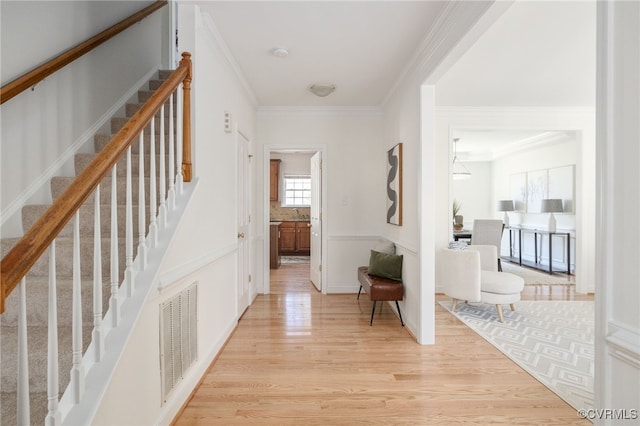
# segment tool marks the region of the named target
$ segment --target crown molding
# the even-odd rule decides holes
[[[545,107],[535,107],[503,106],[497,107],[491,106],[487,107],[481,106],[477,107],[461,106],[442,106],[436,108],[436,116],[438,119],[445,118],[449,119],[462,118],[487,118],[500,117],[504,118],[527,117],[555,117],[559,116],[577,118],[588,118],[595,119],[595,107],[561,107],[557,106]]]
[[[387,105],[390,100],[399,88],[410,76],[414,76],[421,84],[445,62],[450,53],[461,46],[461,42],[494,4],[494,0],[488,1],[460,2],[446,2],[441,12],[409,62],[407,64],[385,97],[381,105]],[[456,59],[462,55],[473,43],[467,41],[464,47],[456,52]],[[510,5],[510,2],[497,2],[504,5]]]
[[[545,133],[529,138],[527,138],[492,151],[492,160],[493,160],[510,155],[544,147],[560,141],[568,140],[569,136],[564,132],[545,132]]]
[[[301,107],[289,106],[287,107],[257,107],[256,112],[259,117],[343,117],[347,116],[354,117],[380,117],[385,113],[381,107]]]

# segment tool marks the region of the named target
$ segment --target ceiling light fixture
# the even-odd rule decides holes
[[[289,52],[288,51],[286,48],[280,47],[278,48],[276,48],[272,49],[272,53],[274,56],[282,58],[287,56]]]
[[[452,166],[452,173],[453,179],[457,180],[468,179],[471,177],[471,174],[467,168],[463,164],[460,160],[457,159],[457,143],[459,140],[459,138],[454,138],[454,156]]]
[[[317,96],[321,97],[325,97],[334,92],[337,86],[333,85],[324,85],[314,84],[309,87],[309,91],[316,95]]]

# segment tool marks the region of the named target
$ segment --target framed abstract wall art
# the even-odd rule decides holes
[[[387,170],[386,193],[387,223],[400,226],[402,225],[402,143],[398,143],[394,147],[387,151]]]

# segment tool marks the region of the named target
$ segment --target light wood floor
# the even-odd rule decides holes
[[[357,302],[355,295],[321,295],[308,280],[308,265],[285,265],[271,273],[271,295],[259,295],[240,321],[237,328],[189,401],[175,421],[176,425],[240,424],[275,425],[353,425],[357,424],[466,425],[508,424],[513,425],[590,425],[588,421],[579,419],[575,410],[436,303],[436,345],[418,345],[386,304],[369,327],[371,304],[364,293]],[[545,288],[527,289],[522,298],[568,300],[594,298],[575,295],[572,290]]]

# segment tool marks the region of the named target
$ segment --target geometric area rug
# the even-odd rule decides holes
[[[503,307],[504,323],[499,322],[495,305],[480,303],[458,303],[454,315],[539,381],[577,410],[593,408],[594,360],[594,303],[590,301],[520,301],[515,303],[515,313],[507,305]],[[441,305],[451,313],[451,301],[439,301]]]

